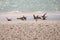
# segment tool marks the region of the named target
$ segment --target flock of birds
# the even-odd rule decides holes
[[[38,14],[37,17],[34,13],[33,16],[34,20],[38,21],[37,20],[39,19],[46,20],[47,16],[46,18],[46,14],[47,13],[43,14],[40,18]],[[27,20],[27,17],[23,16],[19,18],[16,19]],[[7,21],[11,21],[11,19],[7,18]]]

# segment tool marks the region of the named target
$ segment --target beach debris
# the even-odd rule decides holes
[[[26,20],[26,17],[24,15],[23,17],[18,18],[16,19]]]

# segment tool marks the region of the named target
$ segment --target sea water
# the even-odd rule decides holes
[[[4,12],[17,11],[27,12],[40,11],[60,11],[60,0],[0,0],[0,12]]]

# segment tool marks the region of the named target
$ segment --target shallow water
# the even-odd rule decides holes
[[[60,14],[50,14],[49,16],[48,14],[47,20],[60,20]]]
[[[60,14],[46,14],[48,15],[46,19],[46,20],[50,20],[49,21],[51,20],[54,21],[54,20],[56,21],[60,21]],[[25,21],[34,21],[33,16],[27,16],[27,20]],[[17,17],[12,17],[11,20],[14,21],[24,21],[26,20],[22,20],[15,18]],[[8,20],[4,17],[0,17],[0,21],[6,21]],[[39,21],[41,20],[43,19],[39,19]]]

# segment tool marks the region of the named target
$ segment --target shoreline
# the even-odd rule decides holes
[[[12,21],[20,21],[15,18],[19,18],[22,17],[24,15],[28,19],[26,21],[28,20],[29,21],[31,20],[31,21],[34,21],[34,19],[33,19],[33,14],[38,15],[40,18],[44,13],[7,13],[7,14],[2,14],[0,15],[0,21],[4,21],[4,20],[7,21],[7,19],[6,18],[12,19]],[[52,13],[50,14],[50,13],[48,13],[46,15],[47,16],[47,20],[49,20],[49,21],[51,20],[52,22],[54,20],[58,21],[58,20],[60,20],[60,14],[57,14],[57,13],[54,14],[54,13]],[[41,18],[40,20],[42,20]],[[21,21],[21,20],[20,20]]]

